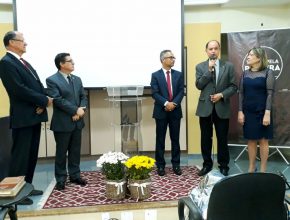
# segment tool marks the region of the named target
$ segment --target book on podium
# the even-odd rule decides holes
[[[24,186],[26,182],[25,181],[25,177],[23,176],[19,176],[17,177],[7,177],[3,179],[0,183],[0,197],[12,197],[16,196],[23,187]]]

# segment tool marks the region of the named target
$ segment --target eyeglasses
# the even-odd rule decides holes
[[[22,42],[22,43],[26,41],[19,39],[10,39],[12,40]]]
[[[173,56],[168,56],[170,57],[164,57],[164,59],[170,58],[168,59],[175,59],[173,60],[177,59]]]
[[[63,61],[65,62],[69,62],[73,64],[74,64],[74,61],[72,59],[70,60]]]

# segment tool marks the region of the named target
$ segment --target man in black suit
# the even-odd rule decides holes
[[[204,162],[203,163],[203,167],[197,175],[202,176],[208,173],[213,168],[213,161],[211,157],[212,148],[213,124],[214,124],[216,132],[218,145],[217,147],[218,153],[218,160],[220,172],[227,177],[229,168],[228,166],[229,160],[228,141],[229,120],[230,114],[230,97],[237,92],[237,88],[233,64],[222,60],[218,59],[220,51],[220,42],[213,40],[206,43],[206,51],[208,58],[207,60],[201,63],[196,66],[196,82],[195,82],[197,89],[201,90],[197,108],[196,115],[200,117],[199,120],[201,132],[201,149]]]
[[[175,62],[175,58],[173,54],[170,50],[163,50],[160,54],[160,60],[162,64],[162,68],[156,72],[152,73],[151,82],[152,96],[155,101],[154,106],[153,114],[153,118],[155,118],[156,126],[156,147],[155,156],[157,167],[157,172],[159,176],[165,176],[165,165],[166,165],[164,157],[165,147],[165,141],[168,124],[169,126],[169,131],[171,142],[171,161],[173,168],[174,173],[177,175],[181,175],[182,173],[180,166],[180,145],[179,140],[180,128],[180,124],[182,116],[181,102],[183,98],[184,94],[184,81],[182,73],[173,69],[172,68]]]
[[[68,155],[68,171],[70,182],[83,186],[87,185],[87,181],[80,176],[80,163],[81,137],[82,129],[84,126],[84,122],[83,118],[87,104],[87,100],[81,79],[77,76],[71,74],[74,69],[74,62],[69,53],[61,53],[56,55],[55,60],[55,64],[58,70],[58,72],[46,79],[47,87],[47,93],[54,98],[53,110],[53,114],[51,122],[51,129],[54,133],[56,144],[55,171],[55,177],[57,182],[56,187],[57,190],[65,190],[65,182],[67,177],[66,160],[66,155]]]
[[[25,41],[22,33],[14,31],[10,31],[5,34],[3,41],[7,52],[0,62],[0,76],[4,86],[8,94],[10,102],[10,126],[12,130],[13,145],[11,152],[11,157],[9,171],[9,176],[24,176],[27,183],[32,183],[38,156],[41,128],[41,122],[47,121],[47,116],[46,107],[52,103],[52,98],[47,97],[45,94],[44,88],[39,78],[37,73],[27,61],[23,60],[22,56],[26,51],[27,44]],[[43,192],[39,190],[34,190],[31,195],[41,195]],[[28,198],[22,204],[31,204],[34,202]]]

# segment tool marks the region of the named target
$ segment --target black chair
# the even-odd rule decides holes
[[[9,215],[10,219],[11,220],[15,220],[19,219],[17,217],[16,211],[13,207],[7,208],[9,207],[1,208],[0,206],[0,219],[3,220],[6,218],[7,214]]]
[[[34,189],[32,184],[28,183],[25,183],[24,187],[22,188],[18,194],[14,197],[6,197],[0,198],[0,220],[2,220],[6,219],[7,215],[7,213],[10,218],[10,220],[16,220],[18,219],[17,214],[17,205],[26,198],[30,195],[33,190]]]
[[[233,176],[226,177],[215,184],[212,190],[209,201],[207,213],[207,220],[287,220],[288,212],[288,206],[284,203],[285,191],[285,183],[282,177],[276,174],[270,173],[246,173]],[[181,198],[178,203],[178,208],[179,220],[189,219],[190,220],[203,220],[203,218],[199,208],[195,205],[189,197]]]

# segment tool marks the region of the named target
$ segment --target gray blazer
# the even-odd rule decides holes
[[[195,82],[197,89],[201,90],[197,108],[196,115],[202,117],[207,117],[211,115],[214,105],[215,105],[216,112],[219,117],[223,119],[230,118],[230,97],[237,92],[237,86],[233,64],[229,62],[225,62],[221,60],[220,61],[219,69],[219,73],[216,86],[213,80],[212,73],[208,69],[208,60],[201,63],[196,66],[196,82]],[[210,99],[210,95],[217,93],[223,93],[223,98],[219,101],[217,103],[213,104]]]
[[[76,128],[81,129],[84,127],[84,123],[83,118],[75,122],[72,120],[72,116],[76,114],[78,107],[87,107],[87,98],[81,80],[78,76],[72,75],[73,87],[74,87],[73,91],[70,86],[66,80],[61,74],[62,73],[57,72],[57,73],[51,76],[46,79],[47,87],[47,94],[54,98],[53,103],[53,114],[51,122],[51,130],[58,132],[71,132]]]

